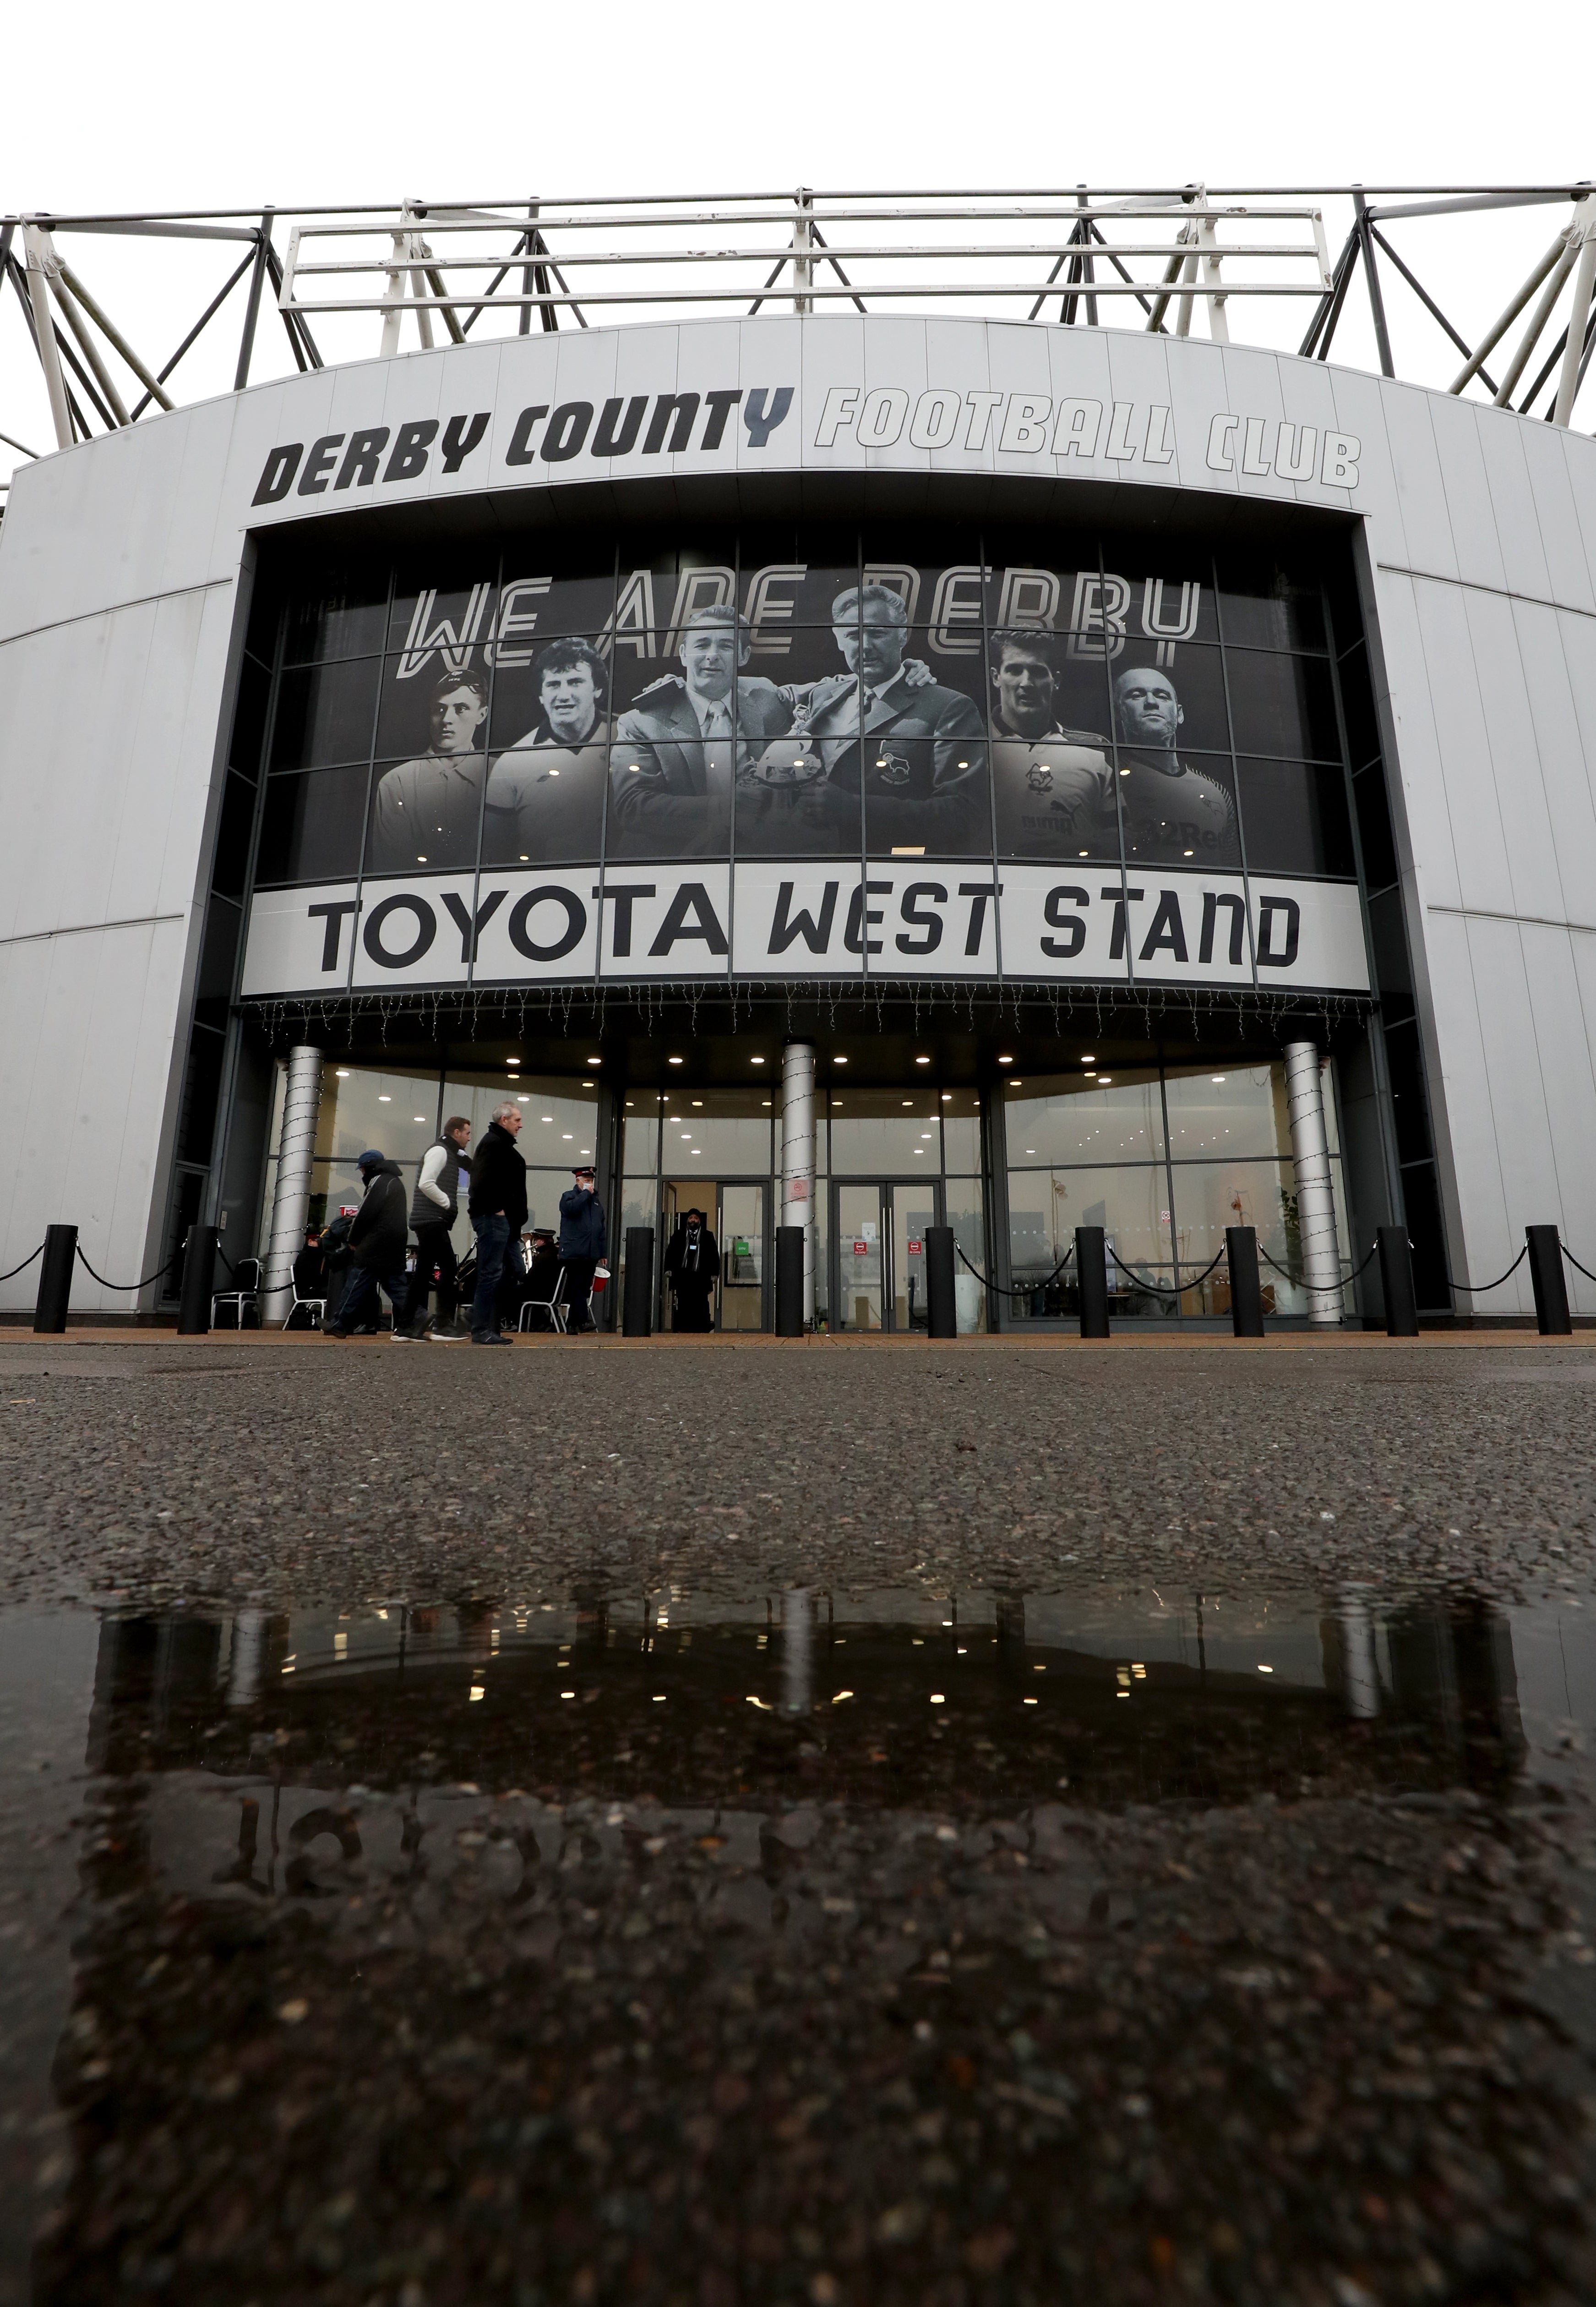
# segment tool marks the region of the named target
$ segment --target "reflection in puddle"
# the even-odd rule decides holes
[[[423,2307],[459,2299],[859,2303],[1156,2296],[1178,2273],[1191,2295],[1338,2301],[1463,2294],[1465,2282],[1569,2274],[1577,2093],[1524,2013],[1531,1970],[1584,1983],[1585,1936],[1547,1887],[1541,1834],[1571,1835],[1596,1678],[1580,1610],[1507,1615],[1473,1596],[1119,1593],[610,1594],[270,1613],[106,1615],[81,1753],[89,1783],[61,1790],[82,1869],[54,2082],[65,2127],[34,2271],[38,2299],[302,2300]]]

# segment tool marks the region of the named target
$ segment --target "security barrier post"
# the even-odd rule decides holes
[[[178,1335],[196,1335],[209,1333],[219,1231],[217,1227],[195,1224],[189,1229],[184,1248],[178,1325]]]
[[[1105,1339],[1110,1335],[1105,1241],[1105,1230],[1099,1226],[1085,1226],[1075,1229],[1076,1263],[1079,1298],[1080,1334],[1082,1338]]]
[[[805,1275],[807,1228],[804,1223],[779,1225],[775,1239],[775,1332],[779,1337],[798,1337],[805,1334]]]
[[[1236,1337],[1263,1337],[1264,1321],[1256,1231],[1252,1227],[1241,1226],[1225,1229],[1226,1256],[1229,1277],[1233,1333]]]
[[[1410,1245],[1405,1226],[1380,1226],[1377,1231],[1378,1261],[1386,1314],[1387,1334],[1395,1337],[1417,1337],[1419,1331],[1415,1288]]]
[[[624,1336],[646,1338],[651,1336],[653,1293],[654,1229],[647,1225],[626,1228],[626,1272],[624,1287],[622,1332]]]
[[[957,1336],[954,1235],[952,1226],[928,1226],[924,1232],[929,1335],[935,1339],[950,1339]]]
[[[1571,1334],[1572,1331],[1558,1230],[1555,1225],[1541,1224],[1526,1227],[1526,1239],[1540,1334]]]
[[[65,1330],[77,1247],[77,1228],[72,1224],[50,1224],[47,1229],[36,1304],[35,1334],[62,1334]]]

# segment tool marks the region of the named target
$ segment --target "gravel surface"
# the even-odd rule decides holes
[[[1470,1579],[1491,1593],[1551,1591],[1559,1576],[1591,1577],[1596,1530],[1596,1349],[1583,1343],[1345,1341],[1035,1346],[1023,1342],[523,1345],[509,1352],[354,1342],[0,1342],[0,1443],[9,1471],[0,1504],[0,1591],[16,1598],[298,1599],[499,1592],[593,1575],[644,1586],[735,1574],[772,1587],[881,1580],[1046,1586],[1066,1567],[1150,1576],[1174,1561],[1206,1578],[1293,1572],[1327,1585],[1345,1578]]]

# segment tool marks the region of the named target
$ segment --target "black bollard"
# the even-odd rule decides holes
[[[781,1225],[775,1230],[775,1334],[781,1337],[798,1337],[805,1334],[804,1274],[807,1228],[802,1225]]]
[[[927,1226],[924,1234],[929,1335],[935,1339],[951,1339],[958,1334],[955,1281],[954,1229],[945,1225]]]
[[[1225,1229],[1226,1253],[1230,1282],[1233,1334],[1237,1337],[1260,1338],[1265,1334],[1260,1279],[1255,1228],[1242,1226]]]
[[[47,1229],[36,1304],[34,1333],[61,1334],[65,1331],[76,1256],[77,1228],[72,1224],[50,1224]]]
[[[1572,1331],[1558,1228],[1543,1224],[1526,1227],[1530,1266],[1540,1334],[1571,1334]]]
[[[1095,1225],[1075,1229],[1076,1265],[1078,1281],[1080,1334],[1082,1338],[1103,1339],[1109,1338],[1108,1289],[1105,1229]]]
[[[622,1332],[624,1336],[646,1338],[651,1335],[653,1299],[654,1230],[647,1225],[626,1228],[626,1272],[624,1287]]]
[[[1409,1239],[1405,1226],[1380,1226],[1376,1232],[1387,1335],[1395,1337],[1417,1337],[1419,1331],[1415,1287]]]
[[[195,1224],[189,1228],[184,1248],[178,1325],[178,1335],[198,1335],[209,1333],[219,1232],[218,1228]]]

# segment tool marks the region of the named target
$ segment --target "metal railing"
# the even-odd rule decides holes
[[[955,311],[1185,337],[1199,321],[1214,341],[1229,342],[1233,305],[1309,304],[1301,355],[1327,360],[1353,296],[1364,298],[1381,373],[1395,375],[1387,295],[1409,299],[1443,365],[1429,381],[1568,425],[1596,343],[1596,190],[1583,182],[1488,187],[1072,188],[1013,192],[794,190],[744,195],[426,201],[359,206],[0,217],[0,301],[32,339],[59,447],[173,407],[173,377],[229,304],[243,311],[234,388],[249,383],[265,305],[274,305],[298,370],[324,366],[326,331],[350,316],[371,316],[384,356],[401,350],[408,315],[414,344],[593,325],[709,312]],[[1419,275],[1413,236],[1420,224],[1541,207],[1566,210],[1554,239],[1472,344]],[[162,365],[148,363],[85,280],[81,244],[107,236],[148,243],[151,266],[172,243],[215,244],[221,257],[215,290]],[[2,413],[1,441],[27,457],[21,423]],[[1498,376],[1488,365],[1499,345],[1510,345]]]

